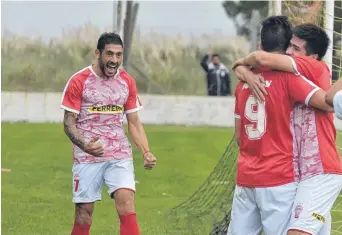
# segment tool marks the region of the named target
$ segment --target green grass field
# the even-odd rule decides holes
[[[74,209],[71,199],[71,167],[72,163],[71,146],[60,124],[16,124],[2,123],[2,167],[11,169],[11,173],[2,173],[2,234],[9,235],[60,235],[70,234],[73,221]],[[147,126],[146,130],[150,141],[151,148],[158,158],[158,166],[152,171],[144,171],[141,158],[135,148],[135,162],[137,186],[136,202],[137,206],[137,212],[142,234],[150,235],[159,233],[152,232],[163,222],[163,213],[182,202],[198,188],[215,166],[232,136],[232,129],[175,127],[167,126]],[[93,224],[91,232],[96,235],[114,235],[119,234],[117,217],[114,209],[114,205],[104,190],[102,201],[96,204]]]
[[[63,132],[62,124],[30,124],[20,123],[16,124],[2,123],[2,167],[11,169],[11,173],[2,173],[2,235],[62,235],[69,234],[73,223],[74,208],[71,199],[71,145]],[[232,129],[206,127],[147,126],[146,130],[150,141],[151,148],[158,158],[158,166],[152,171],[144,171],[141,157],[134,148],[137,186],[136,204],[138,217],[142,234],[147,235],[164,235],[157,229],[170,221],[165,221],[163,216],[166,212],[188,198],[203,182],[216,165],[232,136]],[[104,189],[102,201],[96,204],[91,234],[100,235],[119,235],[119,228],[113,202],[108,197]],[[342,224],[342,205],[333,212],[334,223],[333,227],[337,231],[340,220]]]

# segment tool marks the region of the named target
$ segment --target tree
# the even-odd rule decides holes
[[[267,17],[268,11],[268,1],[224,1],[223,4],[222,4],[228,17],[234,22],[237,32],[237,34],[243,36],[247,36],[249,39],[250,31],[250,30],[248,26],[250,23],[252,15],[253,10],[258,10],[262,19],[266,17]]]
[[[268,13],[268,1],[224,1],[222,4],[228,17],[234,22],[238,35],[247,36],[250,40],[250,29],[248,26],[251,22],[252,14],[253,10],[258,10],[262,19],[266,18]],[[309,22],[317,24],[324,27],[324,1],[315,1],[299,0],[301,1],[284,0],[282,3],[282,10],[283,14],[288,16],[294,26],[302,23]],[[333,68],[333,79],[336,79],[342,75],[341,60],[341,46],[342,10],[342,0],[335,0],[334,42],[333,45],[334,49]]]

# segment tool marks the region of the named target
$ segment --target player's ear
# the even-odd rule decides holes
[[[313,54],[308,57],[311,57],[316,60],[318,59],[318,54]]]
[[[98,60],[100,57],[100,52],[97,48],[95,51],[95,55]]]

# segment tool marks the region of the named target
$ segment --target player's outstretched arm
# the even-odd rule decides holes
[[[314,93],[311,97],[308,103],[309,105],[327,112],[334,112],[334,109],[329,105],[325,102],[325,100],[326,92],[320,89],[315,92]]]
[[[144,161],[144,167],[147,169],[152,169],[156,164],[156,159],[152,153],[150,152],[148,140],[143,126],[139,119],[138,112],[133,112],[131,113],[127,113],[127,117],[128,127],[129,133],[138,149],[143,153]]]
[[[290,100],[295,103],[300,102],[322,110],[328,112],[334,112],[333,108],[326,104],[325,99],[326,92],[322,90],[322,89],[318,87],[312,82],[308,80],[304,77],[291,74],[287,74],[287,77],[282,80],[287,82],[287,91],[290,96]]]
[[[297,73],[297,72],[290,57],[285,55],[266,52],[264,51],[256,51],[251,53],[247,56],[234,62],[233,67],[233,69],[239,65],[245,65],[249,66],[256,67],[264,66],[269,68],[286,72]]]
[[[101,157],[102,156],[104,152],[102,144],[98,143],[98,138],[95,138],[91,140],[91,141],[87,143],[79,132],[76,126],[76,124],[77,114],[66,110],[64,112],[64,131],[65,133],[69,138],[71,142],[87,153],[97,157]]]
[[[340,119],[342,119],[342,78],[339,78],[337,82],[330,88],[325,97],[325,100],[327,104],[334,108],[336,117]]]
[[[338,79],[335,83],[328,91],[325,97],[326,103],[330,105],[332,108],[333,106],[333,104],[334,98],[337,92],[342,91],[342,77]]]

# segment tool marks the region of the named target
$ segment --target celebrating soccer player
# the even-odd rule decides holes
[[[296,106],[293,112],[292,127],[294,131],[295,143],[295,161],[297,166],[296,171],[296,180],[300,181],[292,213],[289,235],[302,234],[330,234],[331,226],[331,218],[330,211],[342,187],[342,171],[340,159],[336,147],[336,130],[333,121],[333,114],[324,112],[300,104]],[[325,63],[321,61],[327,50],[329,43],[329,39],[325,31],[321,28],[312,24],[303,24],[293,28],[293,35],[286,52],[289,56],[264,52],[254,52],[245,58],[238,60],[235,65],[242,64],[255,67],[264,66],[273,69],[281,70],[305,76],[321,88],[327,91],[331,85],[331,79],[329,70]],[[237,69],[241,79],[247,82],[259,100],[263,100],[267,92],[260,83],[261,76],[255,76],[252,72],[240,66]]]
[[[108,193],[114,199],[117,212],[120,218],[120,235],[136,235],[140,234],[139,228],[136,217],[134,202],[135,184],[132,154],[132,148],[125,134],[123,123],[123,115],[126,114],[129,133],[136,145],[142,153],[145,169],[152,169],[156,164],[156,159],[150,151],[144,129],[138,117],[138,112],[142,107],[138,97],[135,81],[128,73],[123,70],[119,69],[123,54],[123,44],[119,35],[114,33],[103,33],[98,40],[96,52],[97,63],[80,70],[69,79],[63,92],[61,108],[65,110],[64,115],[64,131],[73,144],[73,203],[75,203],[75,220],[71,235],[89,235],[95,202],[101,199],[102,185],[106,184],[109,188]]]
[[[235,115],[240,121],[240,153],[238,161],[238,168],[235,191],[232,208],[232,218],[228,234],[260,234],[262,230],[266,234],[279,235],[286,235],[297,190],[297,184],[295,178],[294,153],[296,149],[294,145],[293,132],[291,125],[292,110],[297,102],[305,103],[324,110],[332,110],[324,101],[325,92],[320,89],[304,77],[293,74],[263,68],[253,71],[263,75],[268,95],[263,103],[259,103],[252,94],[248,84],[240,83],[235,90],[236,98]],[[284,53],[292,36],[291,27],[287,17],[281,16],[267,18],[263,23],[261,34],[261,46],[263,50],[277,54]]]

